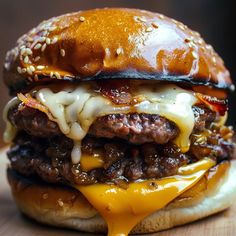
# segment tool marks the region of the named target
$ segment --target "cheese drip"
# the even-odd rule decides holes
[[[20,102],[17,97],[15,97],[9,101],[5,107],[3,111],[3,119],[5,123],[6,121],[6,128],[3,135],[3,139],[5,143],[10,143],[14,138],[17,132],[17,129],[12,125],[8,119],[8,112],[10,108],[14,106]]]
[[[192,131],[194,127],[194,115],[192,107],[197,101],[197,100],[193,93],[182,89],[177,86],[173,85],[165,85],[150,89],[150,86],[144,86],[136,91],[138,97],[140,93],[146,100],[137,106],[137,111],[141,113],[156,114],[162,116],[175,123],[178,127],[180,131],[179,135],[173,142],[180,148],[182,152],[187,152],[189,148],[190,144],[189,138]]]
[[[91,204],[101,215],[107,223],[108,227],[108,236],[128,235],[134,226],[147,216],[159,210],[164,207],[178,196],[196,184],[211,167],[215,165],[214,161],[210,159],[204,159],[190,166],[182,167],[179,175],[165,178],[158,180],[152,180],[130,184],[126,190],[113,185],[105,184],[98,184],[83,186],[75,186],[87,199]]]

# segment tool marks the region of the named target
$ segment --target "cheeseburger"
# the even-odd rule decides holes
[[[228,208],[236,198],[236,165],[233,159],[234,148],[232,127],[225,126],[227,115],[227,92],[234,89],[229,73],[222,60],[210,45],[206,44],[197,32],[191,30],[182,23],[159,14],[141,10],[127,9],[109,9],[105,8],[78,12],[59,16],[43,22],[21,37],[14,48],[7,53],[4,68],[4,80],[13,98],[5,107],[4,116],[7,126],[4,136],[6,142],[11,142],[11,146],[7,154],[10,162],[7,172],[8,178],[16,204],[23,213],[40,222],[51,225],[72,228],[87,232],[106,232],[110,235],[127,235],[131,233],[142,233],[155,232],[197,220]]]

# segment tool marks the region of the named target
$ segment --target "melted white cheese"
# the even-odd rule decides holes
[[[6,123],[6,127],[5,131],[3,135],[3,139],[5,143],[10,143],[14,138],[17,132],[17,131],[16,127],[13,126],[8,119],[8,112],[10,108],[14,106],[20,102],[17,97],[15,97],[9,101],[6,105],[3,111],[3,119]]]
[[[86,85],[80,85],[77,87],[64,88],[63,91],[58,92],[54,92],[49,88],[40,89],[35,92],[36,98],[39,101],[48,108],[63,133],[74,141],[74,147],[71,154],[73,163],[77,163],[80,161],[81,151],[80,147],[81,141],[86,135],[93,122],[99,117],[110,114],[137,112],[139,113],[156,114],[160,115],[174,122],[178,126],[180,133],[174,142],[178,145],[184,153],[188,150],[190,143],[189,138],[194,126],[194,115],[192,109],[193,104],[195,104],[197,100],[193,92],[182,89],[175,85],[157,85],[157,86],[141,84],[133,89],[132,94],[134,101],[141,101],[132,106],[118,105],[113,104],[109,99],[104,97],[99,93],[92,90],[88,84]]]
[[[174,122],[178,127],[180,131],[179,136],[174,140],[175,144],[181,148],[182,152],[188,151],[190,144],[189,137],[194,127],[194,114],[192,110],[192,106],[197,102],[197,99],[191,91],[184,90],[174,85],[163,85],[165,86],[160,86],[151,90],[149,86],[143,87],[139,90],[137,90],[137,95],[142,94],[147,100],[138,105],[137,111],[140,113],[157,114],[166,118]]]

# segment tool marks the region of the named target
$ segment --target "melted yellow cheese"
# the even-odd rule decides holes
[[[190,188],[198,182],[201,178],[211,167],[215,165],[215,162],[210,159],[205,159],[189,166],[182,167],[180,171],[181,175],[165,178],[158,180],[152,180],[134,183],[130,184],[126,190],[113,185],[105,184],[98,184],[83,186],[75,186],[87,199],[101,215],[104,218],[108,225],[108,236],[123,235],[128,235],[129,233],[135,225],[147,216],[164,207],[182,193]]]
[[[179,135],[174,141],[184,153],[188,151],[190,143],[189,138],[194,126],[194,115],[192,109],[193,104],[198,101],[193,92],[185,90],[175,85],[168,84],[158,84],[158,86],[153,86],[150,84],[139,84],[134,87],[131,92],[134,103],[130,106],[126,105],[114,105],[109,99],[104,97],[100,93],[93,90],[90,83],[77,85],[61,88],[64,90],[57,92],[50,88],[44,88],[34,91],[37,100],[42,104],[48,108],[63,133],[74,141],[74,147],[71,154],[73,164],[76,164],[80,161],[81,153],[81,141],[86,135],[93,122],[99,117],[110,114],[129,113],[135,113],[158,114],[174,122],[178,127],[180,131]]]
[[[100,168],[102,168],[104,164],[104,162],[99,153],[96,153],[92,155],[82,154],[80,162],[80,165],[82,170],[87,172],[93,169]]]

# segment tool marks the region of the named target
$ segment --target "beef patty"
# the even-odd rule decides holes
[[[16,138],[13,146],[8,152],[8,157],[10,160],[12,168],[22,174],[28,176],[38,176],[46,182],[55,183],[76,184],[80,185],[85,184],[90,184],[98,182],[113,182],[117,184],[122,184],[139,179],[145,179],[158,178],[175,175],[180,166],[195,162],[207,156],[219,162],[231,159],[233,155],[234,147],[232,143],[225,140],[217,133],[212,132],[205,142],[198,143],[195,137],[192,137],[192,144],[190,150],[186,154],[181,153],[177,147],[171,144],[161,145],[153,143],[138,145],[131,144],[119,139],[112,139],[96,138],[87,136],[82,143],[82,152],[85,154],[92,154],[99,150],[102,155],[104,163],[103,168],[97,168],[87,172],[82,171],[80,164],[73,165],[70,156],[73,145],[73,141],[63,136],[57,136],[50,138],[40,138],[31,136],[22,131]]]
[[[104,167],[85,172],[81,170],[80,164],[72,165],[70,156],[73,143],[70,139],[63,136],[55,137],[51,139],[33,138],[25,133],[21,133],[16,139],[15,144],[8,153],[12,168],[25,175],[37,175],[47,182],[52,182],[84,184],[89,184],[97,182],[115,182],[133,180],[144,178],[164,177],[175,174],[179,166],[186,164],[190,161],[185,155],[178,152],[176,148],[170,147],[162,150],[155,144],[144,144],[140,146],[129,144],[120,140],[111,140],[89,137],[85,138],[82,143],[82,152],[86,154],[91,154],[98,150],[103,153]]]
[[[158,115],[146,114],[139,114],[135,113],[133,114],[113,114],[98,118],[89,129],[89,134],[98,137],[109,138],[113,138],[117,137],[128,141],[135,144],[154,142],[158,144],[165,144],[177,137],[179,130],[175,124],[167,119]],[[39,137],[44,137],[61,135],[61,132],[58,126],[55,122],[49,120],[46,115],[38,110],[24,106],[20,105],[9,110],[8,117],[12,124],[16,126],[20,130],[24,130],[31,135]],[[200,105],[193,108],[195,119],[195,131],[200,131],[208,128],[210,123],[216,119],[216,113],[205,107],[205,106]]]
[[[102,156],[104,164],[102,168],[96,168],[86,172],[82,170],[80,164],[73,165],[71,161],[71,151],[73,147],[72,140],[64,136],[59,129],[56,123],[50,121],[44,113],[34,109],[20,105],[10,109],[8,114],[9,120],[18,128],[19,132],[8,154],[13,169],[26,176],[34,176],[39,177],[47,182],[55,183],[78,184],[90,184],[98,182],[113,182],[117,184],[122,184],[139,179],[146,179],[159,178],[169,176],[176,174],[179,167],[196,161],[207,156],[217,160],[218,162],[232,158],[234,148],[234,144],[225,137],[233,131],[227,128],[222,133],[219,129],[215,129],[203,140],[197,136],[203,130],[209,129],[211,122],[216,120],[216,113],[201,105],[193,107],[195,119],[195,125],[193,133],[191,137],[191,146],[189,152],[183,153],[173,144],[170,141],[176,137],[179,131],[175,124],[162,117],[157,115],[137,114],[124,114],[108,115],[97,119],[94,124],[90,127],[89,133],[82,142],[82,153],[92,154],[98,150],[103,154]]]

